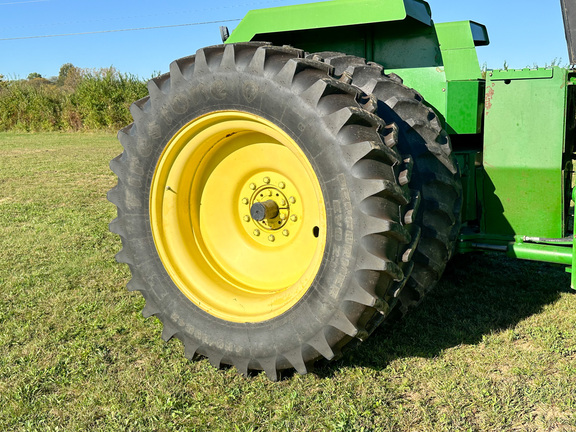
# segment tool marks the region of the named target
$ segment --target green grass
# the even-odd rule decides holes
[[[439,286],[415,312],[391,328],[380,328],[367,342],[335,364],[320,365],[316,374],[292,376],[278,383],[269,382],[263,374],[246,380],[232,370],[217,371],[205,360],[190,362],[184,359],[182,346],[177,340],[166,344],[160,340],[161,327],[156,319],[142,319],[140,312],[144,303],[139,294],[125,291],[130,272],[112,258],[120,247],[118,237],[107,232],[107,223],[116,216],[114,208],[104,196],[116,181],[106,164],[122,150],[112,134],[30,134],[2,133],[0,143],[0,431],[218,431],[293,430],[390,431],[575,431],[576,423],[576,298],[569,290],[569,276],[561,269],[538,263],[519,262],[494,255],[476,255],[458,258],[449,268]]]

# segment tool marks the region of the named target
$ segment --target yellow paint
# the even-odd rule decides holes
[[[150,196],[150,214],[153,237],[160,259],[176,286],[197,306],[215,317],[234,322],[260,322],[279,316],[294,306],[310,288],[320,267],[326,242],[326,219],[324,199],[316,174],[301,148],[280,128],[259,116],[239,111],[223,111],[204,115],[187,124],[174,135],[160,157],[152,181]],[[279,207],[279,215],[272,220],[256,221],[249,217],[251,204],[273,199]],[[315,227],[319,228],[319,237],[314,236]]]

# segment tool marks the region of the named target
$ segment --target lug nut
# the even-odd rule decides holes
[[[246,205],[250,202],[249,201],[248,198],[243,198],[242,201],[243,204]]]
[[[249,185],[249,187],[251,190],[255,190],[256,188],[256,184],[252,183]]]
[[[259,236],[260,234],[260,230],[256,229],[255,229],[253,233],[255,236]]]
[[[289,198],[289,202],[293,204],[296,202],[295,196],[294,198],[293,196]]]
[[[268,239],[270,242],[274,242],[275,241],[275,237],[274,235],[270,235],[268,238]]]
[[[269,184],[270,183],[270,179],[269,177],[265,177],[264,176],[263,181],[265,184]]]
[[[289,231],[285,229],[286,230],[283,230],[282,234],[285,236],[289,236]]]
[[[287,216],[283,213],[280,214],[280,219],[283,220],[285,220]]]
[[[246,222],[250,222],[250,217],[246,215],[243,217],[244,222],[245,221]]]
[[[280,182],[279,185],[278,185],[280,189],[284,189],[286,186],[284,182]]]
[[[292,222],[296,222],[298,219],[299,218],[295,215],[292,215],[290,218]]]
[[[283,206],[286,206],[287,203],[286,202],[283,198],[280,203],[282,207]]]

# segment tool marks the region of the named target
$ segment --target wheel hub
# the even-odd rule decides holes
[[[290,238],[298,234],[302,223],[302,213],[301,200],[295,185],[287,178],[277,173],[266,172],[251,176],[241,189],[238,207],[244,229],[252,239],[260,244],[270,246],[281,246],[290,242]]]

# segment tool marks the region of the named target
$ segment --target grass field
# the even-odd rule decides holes
[[[126,265],[115,264],[114,255],[120,248],[119,238],[109,233],[106,224],[115,217],[115,208],[106,201],[105,194],[116,182],[107,162],[122,150],[114,136],[105,134],[28,134],[2,133],[0,139],[0,431],[247,431],[266,430],[306,431],[329,430],[354,431],[576,431],[576,298],[569,289],[569,277],[562,269],[543,264],[519,262],[494,255],[463,256],[450,265],[441,284],[414,313],[393,327],[379,329],[367,342],[335,364],[321,365],[315,374],[290,377],[276,384],[261,375],[248,379],[231,370],[217,371],[205,360],[185,361],[180,341],[161,342],[161,327],[155,318],[144,320],[140,313],[144,303],[139,294],[125,291],[129,275]]]

